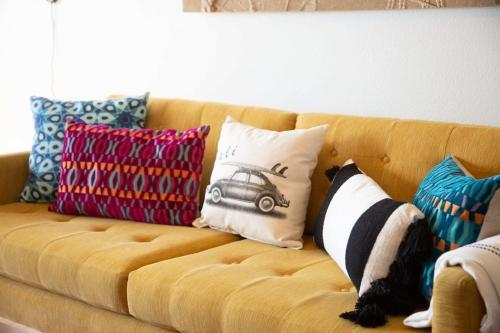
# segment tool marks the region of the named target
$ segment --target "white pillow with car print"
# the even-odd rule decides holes
[[[260,129],[240,123],[229,117],[222,126],[216,159],[210,183],[206,190],[205,199],[200,218],[193,223],[198,227],[209,227],[226,232],[240,235],[246,238],[278,246],[299,249],[303,246],[302,238],[311,186],[310,178],[317,163],[318,156],[329,125],[311,128],[279,132]]]

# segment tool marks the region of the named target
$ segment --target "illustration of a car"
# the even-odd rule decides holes
[[[217,180],[207,188],[207,193],[210,193],[211,200],[214,204],[218,204],[224,199],[232,199],[247,202],[253,202],[258,210],[263,213],[269,213],[273,211],[276,206],[287,208],[290,203],[266,175],[266,173],[283,178],[287,177],[283,174],[288,168],[284,167],[279,171],[276,169],[282,164],[277,164],[270,169],[248,164],[231,162],[227,162],[222,164],[237,167],[237,169],[230,177]]]

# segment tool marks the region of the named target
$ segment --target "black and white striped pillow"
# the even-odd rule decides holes
[[[341,168],[332,168],[325,173],[333,181],[317,221],[314,238],[318,246],[326,251],[350,278],[358,290],[359,297],[354,310],[343,313],[339,316],[366,327],[375,327],[383,325],[387,320],[386,315],[410,315],[417,307],[425,306],[425,300],[420,292],[419,283],[423,262],[430,256],[432,249],[432,235],[421,211],[411,204],[391,199],[377,183],[361,171],[351,159]]]
[[[393,294],[401,292],[400,288],[415,288],[415,292],[410,292],[413,298],[418,298],[418,272],[408,281],[404,281],[409,270],[419,270],[420,261],[429,253],[431,245],[429,232],[422,212],[412,204],[391,199],[375,181],[363,173],[351,159],[335,173],[327,197],[322,208],[316,225],[315,236],[316,244],[326,251],[352,281],[358,291],[360,297],[366,293],[380,293],[380,290],[374,290],[374,282],[378,282],[377,287],[388,288]],[[358,318],[359,313],[352,311],[351,316],[343,314],[344,318],[363,324]],[[396,267],[397,257],[406,256],[406,264]],[[410,236],[420,244],[405,244],[405,239]],[[371,322],[363,326],[377,326],[385,322],[385,313],[383,319],[375,325]],[[382,308],[382,312],[392,314],[391,309]],[[410,229],[413,229],[412,235],[408,234]],[[419,227],[415,228],[419,220]]]
[[[419,283],[423,262],[430,256],[432,248],[432,237],[423,213],[414,205],[391,199],[377,183],[361,171],[351,159],[341,168],[333,168],[327,171],[327,176],[333,180],[317,221],[314,238],[318,246],[326,251],[350,278],[358,290],[359,297],[354,310],[343,313],[339,316],[366,327],[382,326],[387,320],[386,315],[403,315],[412,313],[418,306],[424,306],[425,300],[420,292]]]

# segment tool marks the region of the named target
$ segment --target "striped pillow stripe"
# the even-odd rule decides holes
[[[326,215],[329,208],[329,203],[330,203],[340,187],[350,178],[355,175],[361,174],[361,172],[354,163],[346,165],[342,168],[342,172],[337,171],[337,173],[335,176],[335,182],[330,186],[327,197],[320,211],[318,220],[316,224],[315,235],[315,240],[317,244],[320,248],[325,249],[323,237],[323,229]]]
[[[373,264],[380,258],[371,254],[373,250],[378,250],[379,254],[383,256],[383,251],[379,251],[387,246],[384,238],[382,241],[377,242],[378,237],[384,235],[391,238],[392,224],[397,223],[396,219],[401,215],[396,213],[403,203],[387,198],[379,201],[374,204],[361,215],[354,225],[349,237],[346,250],[346,269],[354,284],[362,295],[376,275],[367,270],[367,277],[364,276],[365,268],[369,263],[372,270],[376,268],[385,276],[388,270],[388,266],[384,267]],[[395,256],[397,248],[393,248],[390,252]],[[390,231],[382,233],[384,227]],[[375,279],[379,278],[384,276],[376,276]]]
[[[336,174],[320,213],[315,232],[315,240],[318,246],[327,251],[345,273],[349,276],[361,295],[368,289],[372,281],[386,276],[390,265],[395,259],[398,247],[411,223],[424,218],[423,214],[413,205],[391,199],[376,182],[366,175],[350,159]]]

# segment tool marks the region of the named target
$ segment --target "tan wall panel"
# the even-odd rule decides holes
[[[473,7],[494,6],[500,4],[499,0],[411,0],[358,0],[354,1],[350,0],[271,0],[267,1],[257,0],[249,0],[245,1],[237,0],[184,0],[184,11],[189,12],[276,12],[299,11],[324,11],[347,10],[368,10],[391,9],[407,9],[430,8],[465,7]]]

